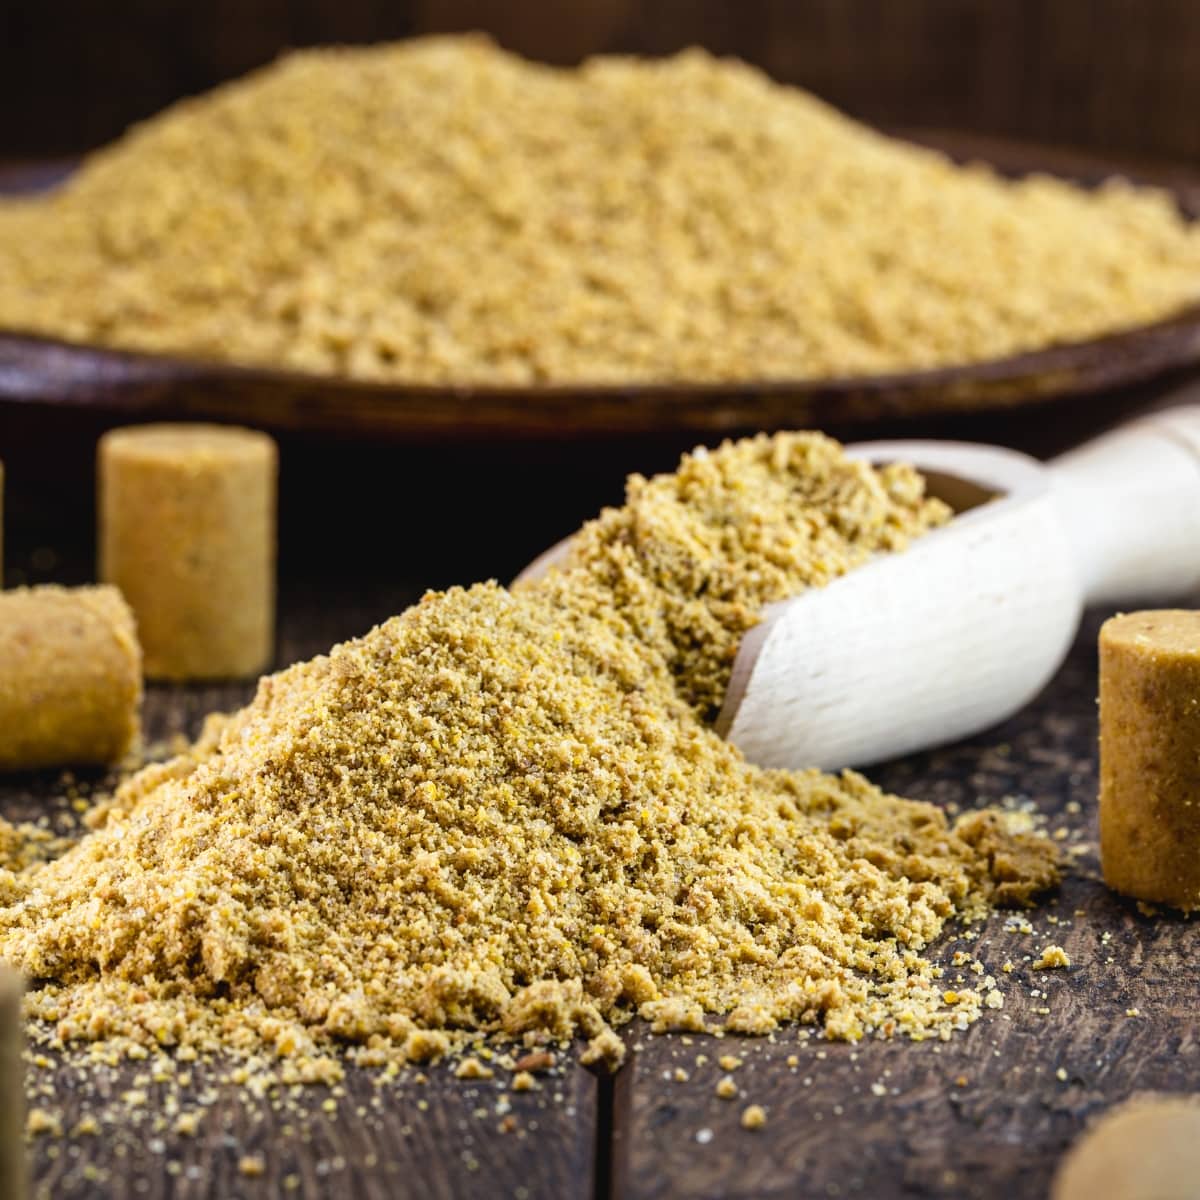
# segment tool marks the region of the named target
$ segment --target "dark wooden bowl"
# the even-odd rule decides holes
[[[1090,393],[1113,393],[1200,362],[1200,304],[1173,319],[1083,343],[1069,344],[982,364],[899,374],[817,380],[613,386],[454,387],[386,384],[101,349],[15,333],[0,333],[0,404],[67,410],[85,409],[121,420],[179,418],[242,421],[275,430],[418,442],[457,439],[575,440],[599,436],[684,435],[706,438],[751,429],[822,427],[854,431],[941,415],[1031,410],[1056,399]],[[1043,171],[1089,183],[1117,173],[1171,188],[1184,212],[1200,216],[1200,176],[1113,164],[1074,154],[961,135],[924,131],[909,136],[961,159],[983,159],[1009,175]],[[64,176],[63,166],[52,165],[0,175],[0,191],[42,188]]]

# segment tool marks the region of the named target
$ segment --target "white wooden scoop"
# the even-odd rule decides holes
[[[958,514],[945,526],[918,539],[904,553],[883,555],[828,584],[769,607],[741,642],[717,728],[760,766],[835,768],[867,764],[956,740],[1005,719],[1033,698],[1056,671],[1072,642],[1084,604],[1137,605],[1183,596],[1200,588],[1200,406],[1171,409],[1120,428],[1045,465],[1021,453],[983,445],[932,441],[873,442],[848,447],[848,454],[880,464],[903,459],[926,475],[929,493],[945,500]],[[566,541],[539,557],[519,578],[536,578],[564,557]]]

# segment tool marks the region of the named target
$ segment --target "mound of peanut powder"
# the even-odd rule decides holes
[[[782,434],[689,455],[674,475],[630,481],[627,503],[584,527],[567,562],[541,581],[512,591],[493,583],[434,594],[363,636],[264,679],[243,711],[213,719],[190,750],[133,776],[91,814],[92,830],[57,860],[0,875],[0,955],[32,978],[28,1005],[36,1026],[55,1038],[277,1057],[284,1080],[335,1079],[344,1057],[375,1065],[428,1060],[485,1031],[531,1044],[581,1035],[591,1041],[585,1057],[621,1060],[618,1027],[638,1013],[659,1028],[768,1033],[787,1021],[821,1027],[829,1038],[947,1035],[979,1015],[979,991],[942,992],[922,949],[954,919],[982,916],[993,903],[1021,901],[1056,881],[1055,855],[1047,840],[1009,831],[998,813],[973,812],[952,825],[938,807],[885,795],[859,775],[759,770],[709,727],[738,638],[764,603],[827,582],[877,553],[897,551],[948,516],[910,467],[870,468],[819,434]]]
[[[1169,194],[1115,180],[1093,192],[1042,176],[1015,182],[878,134],[748,66],[694,50],[666,59],[596,58],[568,71],[525,62],[476,37],[297,52],[243,80],[175,106],[95,155],[55,194],[0,203],[0,327],[119,347],[381,380],[436,383],[707,381],[861,375],[983,361],[1154,322],[1200,301],[1200,229],[1185,222]]]

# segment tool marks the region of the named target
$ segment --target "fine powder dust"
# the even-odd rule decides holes
[[[367,48],[300,51],[239,82],[175,106],[93,157],[54,195],[0,202],[0,327],[120,347],[400,382],[498,384],[828,378],[984,361],[1153,322],[1200,302],[1200,226],[1186,224],[1169,193],[1114,180],[1093,192],[1042,176],[1015,182],[879,134],[747,66],[693,50],[665,60],[599,58],[567,71],[527,63],[478,38],[438,38]]]
[[[761,603],[825,582],[879,551],[896,551],[947,516],[909,467],[875,471],[818,434],[757,438],[686,458],[677,474],[630,482],[629,503],[586,526],[564,568],[515,592],[492,583],[433,595],[362,637],[262,680],[254,701],[234,716],[213,719],[189,752],[133,776],[92,816],[93,831],[55,862],[2,876],[0,955],[32,977],[29,1009],[60,1038],[277,1056],[283,1080],[336,1079],[343,1048],[367,1065],[426,1060],[487,1031],[535,1042],[584,1034],[592,1056],[618,1062],[623,1048],[613,1029],[637,1013],[661,1028],[702,1028],[706,1014],[730,1031],[763,1034],[790,1020],[823,1027],[829,1037],[948,1035],[980,1013],[979,991],[941,992],[922,950],[954,917],[980,917],[993,902],[1022,901],[1057,878],[1050,842],[1006,830],[997,813],[973,812],[952,828],[939,808],[885,795],[860,776],[755,769],[706,725],[737,638]]]

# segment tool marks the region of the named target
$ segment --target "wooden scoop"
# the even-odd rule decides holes
[[[863,765],[953,741],[997,723],[1028,703],[1054,675],[1073,640],[1084,604],[1135,605],[1178,597],[1200,588],[1200,406],[1171,409],[1123,427],[1045,465],[1024,454],[990,446],[938,441],[873,442],[849,446],[849,455],[879,464],[903,459],[925,474],[929,492],[947,502],[957,514],[947,525],[920,538],[904,553],[883,555],[828,584],[769,607],[741,642],[717,728],[760,766],[836,768]],[[521,574],[521,580],[541,576],[567,554],[566,541],[542,555]]]

